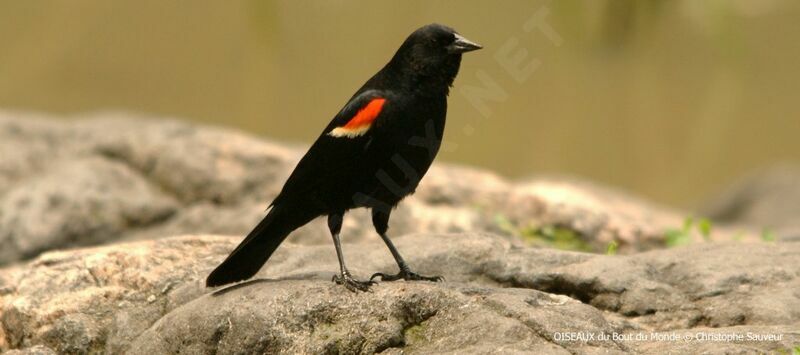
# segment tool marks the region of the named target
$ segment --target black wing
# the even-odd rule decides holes
[[[278,205],[288,198],[313,199],[317,202],[325,204],[330,195],[353,194],[345,188],[352,180],[352,174],[355,172],[372,137],[369,127],[358,135],[351,135],[334,134],[336,129],[344,127],[370,106],[376,106],[375,100],[383,100],[375,118],[377,121],[391,104],[391,99],[386,91],[367,90],[354,96],[330,122],[297,165],[278,195],[269,206]]]

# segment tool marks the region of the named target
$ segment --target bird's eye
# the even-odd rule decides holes
[[[438,36],[431,39],[431,43],[435,44],[439,46],[445,46],[450,44],[455,39],[454,36]]]

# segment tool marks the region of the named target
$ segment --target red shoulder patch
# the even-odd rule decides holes
[[[328,134],[335,137],[347,137],[352,138],[365,134],[372,124],[379,115],[386,101],[384,98],[374,98],[362,108],[343,126],[335,128]]]

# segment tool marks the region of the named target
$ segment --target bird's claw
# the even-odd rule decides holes
[[[441,282],[446,280],[443,276],[423,276],[408,270],[402,270],[398,273],[393,275],[382,273],[375,273],[370,277],[370,281],[377,277],[380,277],[380,281],[395,281],[401,279],[408,281],[420,281]]]
[[[353,292],[359,292],[357,291],[365,292],[370,291],[370,286],[377,283],[371,280],[365,281],[361,281],[354,278],[348,273],[341,273],[341,274],[333,276],[332,281],[337,284],[345,286],[349,290]]]

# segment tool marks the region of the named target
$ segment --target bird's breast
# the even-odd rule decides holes
[[[393,206],[407,195],[413,193],[438,153],[442,141],[445,119],[445,107],[441,105],[431,105],[429,101],[426,105],[409,105],[405,112],[391,111],[391,120],[374,132],[364,162],[369,172],[362,185],[365,192],[371,198]]]

